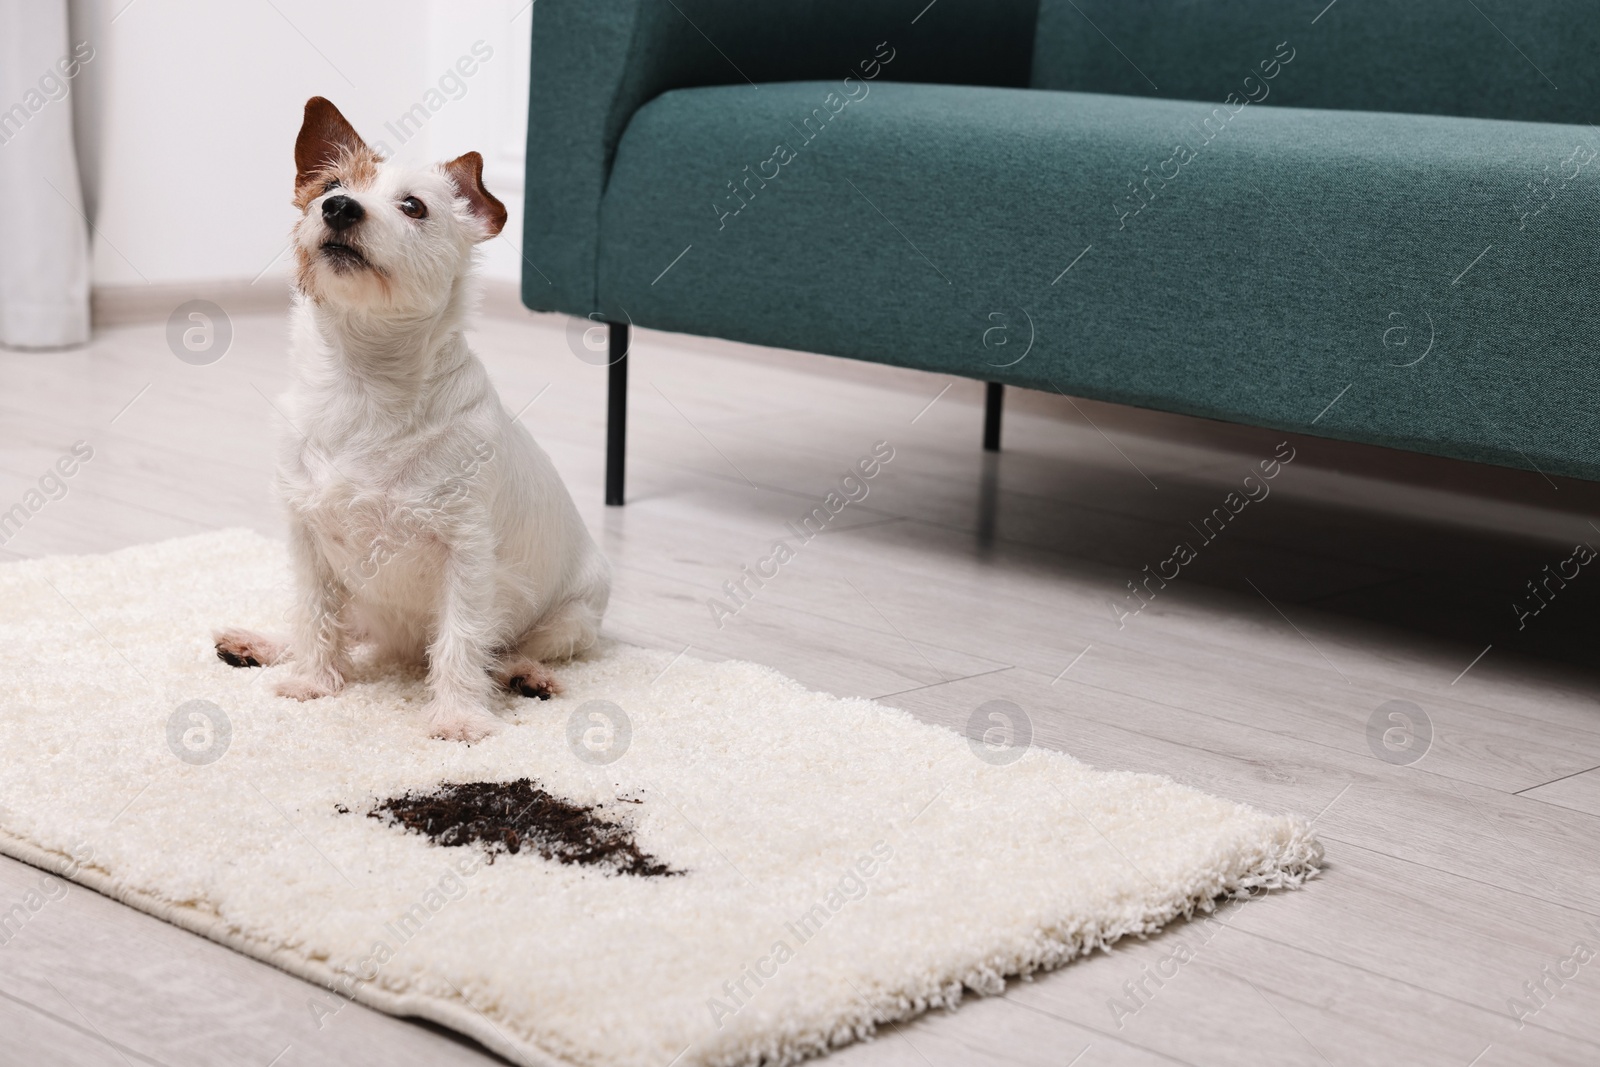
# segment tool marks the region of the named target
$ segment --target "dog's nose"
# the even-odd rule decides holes
[[[335,195],[323,201],[322,212],[325,223],[334,231],[341,231],[359,222],[365,216],[365,211],[357,201],[347,195]]]

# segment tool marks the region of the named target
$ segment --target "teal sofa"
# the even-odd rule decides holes
[[[1000,387],[1005,384],[1588,479],[1600,479],[1600,309],[1600,19],[1591,0],[779,0],[541,0],[534,11],[522,294],[527,307],[612,322],[609,503],[621,503],[629,324],[912,367],[991,382],[987,443],[997,448]]]

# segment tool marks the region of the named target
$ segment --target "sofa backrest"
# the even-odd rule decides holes
[[[654,97],[674,89],[732,84],[873,77],[902,81],[1028,87],[1039,0],[932,0],[924,5],[901,0],[542,0],[532,9],[532,49],[526,183],[524,302],[529,308],[585,315],[597,306],[596,263],[600,207],[613,153],[633,113]]]
[[[635,31],[650,48],[635,57],[657,71],[652,80],[661,88],[828,79],[859,72],[858,62],[872,57],[880,40],[896,51],[896,59],[882,74],[891,80],[1027,87],[1039,0],[938,0],[919,15],[916,0],[784,0],[765,3],[737,0],[643,0]],[[602,7],[630,7],[614,0],[586,0]]]
[[[1432,114],[1587,124],[1600,115],[1600,6],[1593,0],[1116,0],[1114,0],[1041,0],[1031,81],[1034,88],[1219,101],[1231,94],[1271,105]]]

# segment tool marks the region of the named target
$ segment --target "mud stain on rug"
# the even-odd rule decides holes
[[[684,874],[639,848],[631,827],[623,820],[607,817],[597,805],[580,805],[553,795],[526,777],[514,781],[445,783],[428,792],[412,792],[380,801],[367,816],[424,836],[440,847],[482,846],[491,865],[498,854],[532,851],[545,859],[565,864],[600,868],[608,873],[645,877],[666,877]]]

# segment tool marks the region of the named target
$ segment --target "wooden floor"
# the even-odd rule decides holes
[[[1101,767],[1158,772],[1232,799],[1312,818],[1327,849],[1326,875],[1306,889],[1225,909],[1219,932],[1187,926],[886,1032],[831,1057],[840,1065],[1409,1064],[1600,1064],[1600,962],[1574,946],[1600,947],[1599,568],[1586,568],[1519,631],[1512,604],[1584,540],[1600,545],[1600,493],[1580,484],[1295,437],[1295,460],[1209,544],[1194,529],[1284,436],[1042,395],[1013,393],[1001,456],[980,452],[980,387],[917,373],[642,332],[634,346],[628,507],[602,508],[604,370],[574,357],[562,318],[488,317],[474,340],[502,391],[554,458],[617,569],[608,631],[623,639],[700,656],[754,659],[835,694],[873,696],[961,730],[982,702],[1004,697],[1026,709],[1035,740]],[[232,349],[214,366],[187,366],[168,351],[162,322],[112,327],[81,353],[0,354],[0,511],[17,501],[76,439],[95,455],[3,549],[3,558],[89,552],[236,525],[282,534],[269,491],[275,397],[285,384],[281,315],[236,316]],[[350,1006],[319,1028],[302,982],[79,888],[48,904],[0,950],[0,1062],[22,1064],[438,1065],[499,1062],[449,1033]],[[880,440],[896,452],[869,492],[719,629],[707,603]],[[1431,722],[1431,748],[1410,766],[1381,760],[1369,745],[1368,722],[1407,700]],[[1198,557],[1122,625],[1110,606],[1184,540]],[[40,871],[0,860],[0,912],[42,883]],[[1161,984],[1146,976],[1182,941],[1192,957]]]

